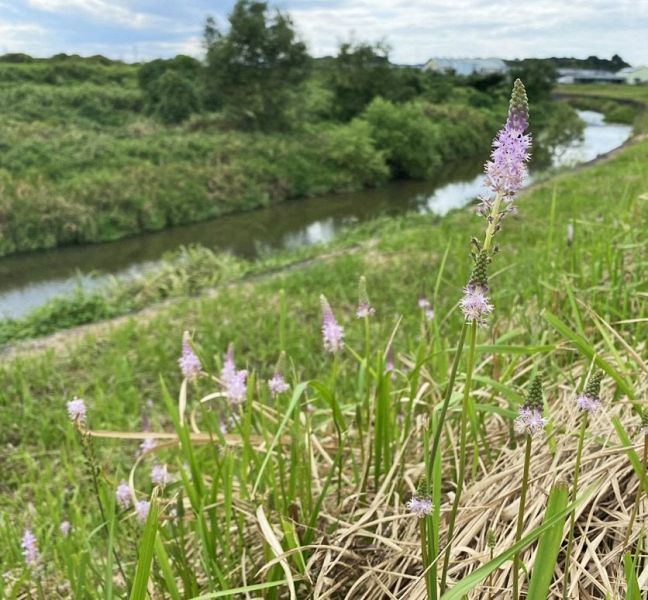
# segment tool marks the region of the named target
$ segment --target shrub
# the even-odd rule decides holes
[[[378,97],[365,110],[361,117],[371,126],[372,137],[378,150],[382,151],[395,176],[423,179],[431,176],[441,162],[441,155],[438,150],[439,142],[439,129],[427,115],[422,104],[413,102],[397,105]]]
[[[185,120],[193,113],[198,111],[199,107],[199,98],[194,86],[191,81],[184,77],[174,70],[167,70],[160,78],[157,83],[157,92],[158,100],[155,110],[155,114],[159,117],[161,121],[167,124],[176,124]]]

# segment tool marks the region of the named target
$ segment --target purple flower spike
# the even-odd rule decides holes
[[[466,321],[470,322],[474,320],[481,326],[485,325],[489,314],[493,311],[493,307],[488,298],[486,290],[482,286],[470,284],[464,288],[464,295],[460,303],[460,307],[464,315]]]
[[[414,514],[419,518],[423,518],[432,514],[433,510],[433,505],[432,500],[428,497],[421,497],[413,496],[406,504],[407,509]]]
[[[274,397],[289,390],[290,386],[285,380],[283,374],[278,371],[268,382],[268,386],[270,390],[272,396]]]
[[[132,498],[131,491],[129,486],[126,481],[121,481],[117,488],[116,493],[116,499],[117,503],[121,509],[126,509],[131,506]]]
[[[532,436],[534,436],[542,432],[548,420],[542,417],[540,409],[524,406],[519,409],[519,415],[515,420],[514,426],[517,433],[527,433]]]
[[[528,106],[526,94],[524,87],[520,80],[516,80],[511,99],[508,118],[504,128],[502,128],[493,142],[493,149],[490,160],[485,164],[486,184],[494,192],[502,197],[507,201],[511,201],[522,186],[527,176],[527,163],[530,157],[529,150],[531,146],[531,136],[524,133],[528,125]]]
[[[231,343],[226,354],[220,376],[225,394],[230,401],[235,404],[243,402],[247,395],[247,376],[248,374],[246,370],[237,370],[234,360],[234,351],[233,346]]]
[[[594,415],[600,411],[602,407],[601,401],[597,398],[591,397],[585,394],[580,394],[576,399],[576,403],[579,409],[579,410],[588,412],[590,415]]]
[[[67,403],[67,409],[68,415],[71,421],[78,424],[85,425],[86,421],[86,408],[84,400],[77,397],[73,397],[75,398]]]
[[[202,365],[200,360],[191,347],[189,332],[185,331],[183,335],[182,346],[182,352],[180,358],[178,359],[178,363],[183,376],[184,377],[189,380],[193,380],[199,376],[202,372]]]
[[[422,309],[428,309],[432,306],[431,305],[428,299],[424,297],[420,297],[418,301],[418,307]]]
[[[171,477],[167,469],[166,465],[157,464],[152,467],[150,475],[152,484],[157,485],[164,486],[171,482]]]
[[[66,520],[65,520],[60,523],[59,528],[60,533],[65,537],[67,537],[68,536],[70,532],[72,527],[70,522]]]
[[[322,330],[323,344],[326,351],[333,353],[340,351],[344,345],[343,339],[344,337],[344,331],[343,327],[339,325],[334,316],[331,308],[325,296],[321,295],[320,300],[322,311]]]
[[[146,500],[142,500],[137,502],[135,506],[136,516],[138,520],[142,524],[146,522],[150,508],[150,502]]]
[[[357,318],[366,318],[375,315],[375,309],[371,305],[368,295],[366,285],[366,280],[364,276],[361,276],[359,281],[358,302],[358,306],[356,313]]]
[[[22,553],[26,563],[29,566],[34,566],[38,563],[40,555],[38,547],[38,543],[36,538],[30,529],[25,528],[21,542]]]
[[[154,448],[156,447],[156,440],[152,438],[145,438],[141,443],[139,447],[140,453],[141,454],[143,454],[150,451]]]

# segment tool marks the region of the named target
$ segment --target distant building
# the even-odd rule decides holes
[[[642,66],[638,67],[628,67],[620,70],[617,74],[623,77],[626,83],[629,84],[635,85],[648,83],[648,66]]]
[[[626,79],[620,72],[616,73],[598,70],[570,68],[559,68],[557,82],[562,84],[601,83],[625,83]]]
[[[489,74],[506,74],[509,68],[504,61],[496,58],[477,59],[460,59],[438,58],[432,58],[423,66],[423,70],[442,72],[446,73],[453,72],[458,75],[466,76],[474,74],[488,75]]]

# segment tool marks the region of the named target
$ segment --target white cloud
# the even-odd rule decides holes
[[[431,56],[500,56],[506,58],[571,54],[584,57],[591,54],[610,55],[617,52],[635,62],[648,62],[648,1],[644,0],[512,0],[408,0],[397,3],[390,0],[346,0],[310,9],[303,6],[291,11],[289,2],[285,3],[315,55],[335,53],[339,40],[347,39],[352,31],[356,39],[367,40],[387,39],[393,47],[392,58],[398,62],[411,63],[423,62]]]
[[[37,23],[19,23],[19,24],[0,21],[0,48],[2,53],[11,52],[21,52],[28,53],[47,52],[51,41],[49,38],[49,32]]]
[[[162,20],[155,15],[136,11],[128,7],[127,2],[116,0],[27,0],[32,7],[51,12],[73,14],[83,13],[98,21],[105,21],[136,29],[160,25]]]

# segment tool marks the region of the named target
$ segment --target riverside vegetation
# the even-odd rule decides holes
[[[242,0],[235,5],[227,32],[219,31],[210,19],[205,28],[206,57],[202,62],[186,56],[131,65],[102,58],[59,55],[45,60],[14,53],[0,58],[0,256],[64,245],[106,241],[302,197],[379,185],[391,178],[428,178],[450,161],[482,155],[497,128],[497,117],[506,107],[507,77],[454,77],[392,66],[387,48],[380,44],[342,44],[336,57],[314,60],[295,34],[289,16],[272,12],[264,3]],[[579,120],[567,105],[550,101],[551,78],[538,81],[533,125],[538,138],[546,138],[546,147],[579,133]]]
[[[506,212],[524,174],[526,113],[522,87],[517,83],[511,111],[487,174],[495,197],[486,201],[485,236],[473,245],[474,267],[468,257],[469,238],[480,230],[473,211],[457,211],[432,225],[430,216],[410,216],[363,225],[330,246],[335,252],[271,276],[223,287],[212,297],[188,298],[42,352],[19,354],[0,367],[3,444],[1,594],[8,596],[219,598],[261,594],[268,598],[511,598],[641,598],[647,566],[643,528],[648,492],[645,463],[648,450],[645,223],[648,216],[648,141],[640,140],[600,164],[545,181],[516,198],[517,215]]]

